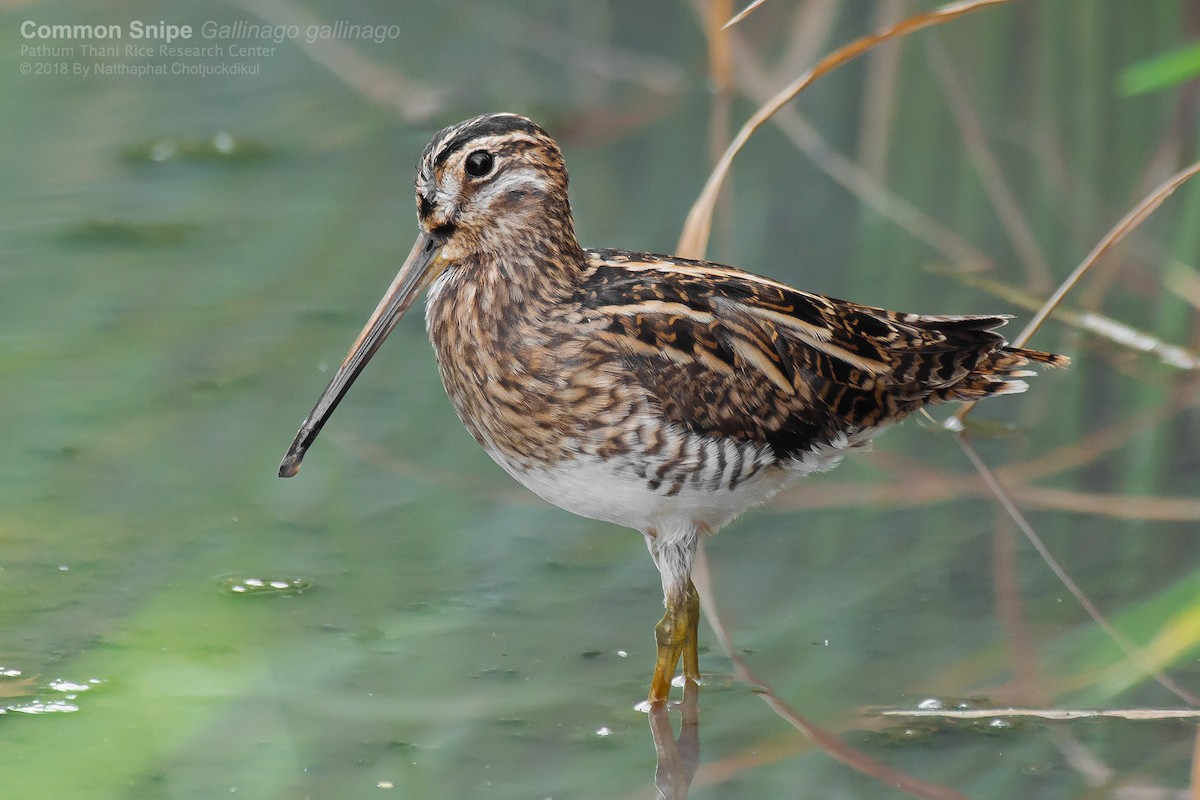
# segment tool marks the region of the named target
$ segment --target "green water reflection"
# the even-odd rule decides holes
[[[646,690],[661,595],[639,536],[569,515],[538,501],[497,469],[457,422],[440,386],[419,316],[406,319],[342,405],[294,481],[274,476],[282,451],[413,241],[412,165],[434,129],[467,116],[499,108],[531,113],[561,140],[572,173],[575,214],[584,244],[670,251],[706,171],[712,93],[703,27],[689,4],[453,3],[274,5],[168,2],[160,8],[56,2],[7,5],[0,21],[0,537],[0,795],[25,798],[653,797],[656,756],[646,715],[633,709]],[[1176,721],[923,726],[862,712],[976,694],[1008,705],[1127,707],[1183,706],[1101,632],[979,485],[955,439],[915,419],[860,457],[733,524],[708,546],[717,601],[740,656],[796,711],[888,767],[978,798],[1120,796],[1132,780],[1174,798],[1187,787],[1195,727]],[[1127,99],[1115,91],[1118,70],[1181,43],[1184,2],[1023,4],[988,10],[907,42],[894,62],[864,60],[826,79],[795,104],[839,154],[992,261],[989,278],[1045,295],[997,211],[933,65],[932,40],[950,57],[1031,235],[1057,282],[1150,186],[1197,155],[1194,120],[1179,88]],[[1032,392],[978,409],[978,449],[1010,485],[1048,546],[1119,631],[1185,690],[1200,692],[1198,437],[1194,377],[1054,322],[1033,343],[1074,356],[1070,371],[1037,377]],[[774,128],[765,128],[739,161],[710,255],[819,292],[921,312],[1025,311],[944,274],[953,258],[839,184]],[[353,46],[371,65],[285,40],[252,77],[22,75],[23,56],[20,23],[254,20],[260,13],[398,26],[398,38]],[[906,795],[833,759],[766,705],[704,628],[698,762],[691,797],[898,797]],[[1184,289],[1200,261],[1199,190],[1183,189],[1079,295],[1078,302],[1179,345],[1196,347],[1196,291]],[[773,86],[873,25],[860,4],[772,2],[745,24],[736,61],[796,62]],[[374,101],[403,77],[400,105]],[[742,96],[731,104],[735,125],[754,109]]]

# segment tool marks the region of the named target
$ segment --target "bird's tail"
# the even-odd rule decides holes
[[[1030,386],[1022,378],[1034,376],[1035,372],[1025,368],[1035,362],[1051,367],[1066,367],[1070,362],[1070,358],[1063,355],[1034,350],[1005,346],[995,350],[986,357],[963,379],[938,391],[939,400],[975,401],[993,395],[1022,393]]]

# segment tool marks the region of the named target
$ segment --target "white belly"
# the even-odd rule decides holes
[[[527,468],[512,463],[489,447],[489,454],[512,476],[544,500],[575,514],[643,531],[695,522],[714,532],[743,511],[763,503],[807,473],[830,469],[839,463],[846,450],[866,444],[871,431],[820,446],[794,460],[779,463],[765,446],[750,458],[713,460],[712,454],[694,476],[684,482],[656,481],[634,454],[605,460],[584,455],[543,468]],[[718,443],[696,437],[698,449],[717,449]]]
[[[563,462],[551,468],[527,471],[509,470],[513,477],[546,501],[578,515],[643,531],[669,524],[674,520],[689,519],[715,531],[745,509],[764,503],[787,484],[792,476],[784,469],[768,468],[731,489],[724,488],[712,490],[702,487],[687,486],[670,496],[662,488],[652,489],[650,483],[627,470],[614,469],[608,462],[580,458],[570,462]]]

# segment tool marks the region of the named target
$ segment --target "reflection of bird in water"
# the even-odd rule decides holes
[[[655,784],[660,800],[686,800],[698,766],[700,751],[698,701],[698,689],[694,681],[685,682],[682,702],[678,706],[681,713],[680,734],[675,738],[668,715],[666,703],[659,703],[650,707],[648,716],[656,753]]]
[[[690,576],[697,541],[806,473],[830,468],[875,433],[925,405],[1023,391],[1030,361],[1063,366],[1066,357],[1010,347],[995,330],[1004,316],[922,316],[878,309],[806,293],[768,279],[712,263],[616,250],[583,250],[577,241],[568,199],[568,177],[559,148],[546,132],[524,117],[499,113],[472,119],[439,131],[424,151],[415,176],[420,236],[399,273],[303,426],[279,469],[290,477],[341,397],[420,292],[429,289],[427,323],[447,393],[468,431],[506,471],[545,500],[577,514],[641,530],[662,579],[666,612],[656,627],[657,657],[649,698],[664,701],[680,659],[686,679],[698,679],[697,632],[700,604]]]

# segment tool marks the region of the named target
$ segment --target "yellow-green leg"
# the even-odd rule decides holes
[[[700,612],[699,595],[689,578],[686,593],[678,598],[668,596],[665,614],[655,628],[657,649],[656,662],[648,701],[656,704],[663,703],[668,699],[675,670],[682,657],[685,680],[698,681],[700,676],[698,664],[698,627]]]

